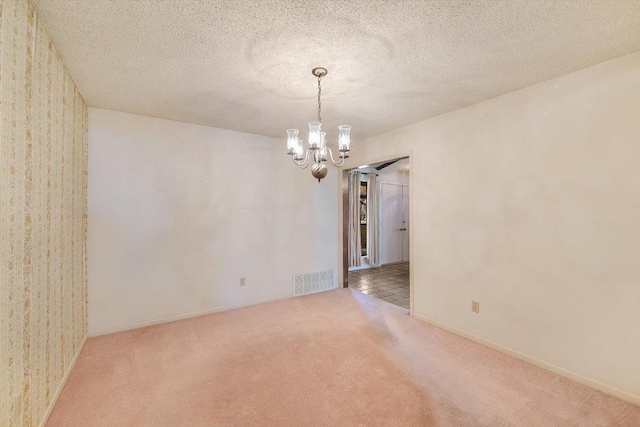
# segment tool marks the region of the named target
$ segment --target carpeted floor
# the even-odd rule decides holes
[[[96,338],[89,339],[49,420],[48,426],[400,426],[640,426],[640,408],[409,317],[407,310],[345,288]]]

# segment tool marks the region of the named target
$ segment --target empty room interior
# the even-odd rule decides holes
[[[640,426],[640,0],[449,0],[0,0],[0,427],[283,426]]]

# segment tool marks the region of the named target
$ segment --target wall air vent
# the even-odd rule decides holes
[[[293,295],[296,296],[305,295],[337,288],[336,287],[335,273],[333,269],[329,269],[320,272],[306,273],[297,273],[293,274]]]

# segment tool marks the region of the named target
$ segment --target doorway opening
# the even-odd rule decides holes
[[[347,171],[347,206],[344,210],[346,230],[346,258],[348,269],[347,283],[352,289],[409,310],[410,304],[410,167],[409,157],[403,157],[372,164],[362,165]]]

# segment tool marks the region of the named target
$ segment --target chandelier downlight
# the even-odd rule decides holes
[[[308,122],[309,131],[307,149],[303,145],[303,140],[299,138],[299,129],[287,129],[287,154],[292,156],[293,163],[304,169],[308,167],[310,163],[313,163],[311,170],[313,176],[320,182],[328,173],[328,169],[325,164],[329,159],[337,167],[344,165],[345,159],[349,157],[350,147],[350,136],[351,126],[347,125],[342,125],[338,126],[338,148],[339,156],[336,162],[332,150],[326,145],[326,133],[322,131],[321,88],[321,78],[327,75],[327,69],[320,67],[312,69],[312,73],[318,80],[318,122]]]

